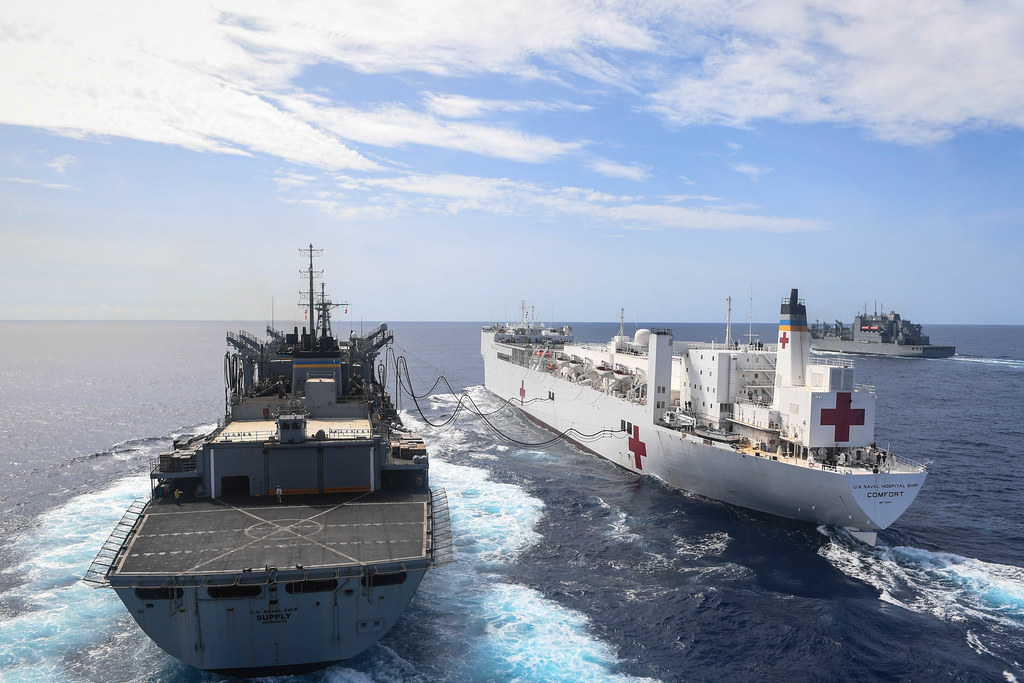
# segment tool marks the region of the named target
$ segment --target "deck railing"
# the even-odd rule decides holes
[[[83,577],[83,581],[95,588],[111,586],[107,574],[115,562],[121,549],[133,531],[145,506],[145,501],[135,500],[129,507],[104,543]]]
[[[431,543],[430,550],[432,566],[438,567],[454,561],[454,550],[453,537],[450,523],[449,508],[446,492],[444,488],[431,489],[430,519],[428,520]]]

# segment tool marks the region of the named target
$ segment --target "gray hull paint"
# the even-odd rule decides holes
[[[833,338],[812,338],[811,345],[812,350],[841,353],[923,358],[945,358],[953,356],[955,352],[955,346],[931,345],[900,345],[892,343],[869,343],[841,340]]]
[[[365,588],[356,577],[342,582],[336,591],[289,595],[284,589],[272,594],[265,586],[260,597],[249,599],[211,598],[206,587],[184,587],[180,598],[140,599],[132,587],[114,587],[117,593],[141,628],[166,652],[187,664],[200,669],[252,673],[282,673],[352,658],[371,646],[393,627],[411,600],[423,577],[424,571],[408,572],[405,582],[400,585]]]
[[[407,607],[426,571],[453,559],[447,500],[442,489],[429,489],[428,451],[420,436],[403,428],[395,405],[376,375],[377,356],[394,338],[383,322],[367,334],[338,339],[330,332],[331,303],[323,290],[315,297],[313,259],[321,253],[311,246],[301,252],[309,258],[309,329],[282,331],[267,327],[267,342],[246,331],[226,333],[229,352],[224,360],[226,417],[212,433],[175,441],[150,467],[151,498],[131,505],[99,551],[83,579],[95,587],[112,587],[138,624],[165,652],[199,669],[258,675],[304,672],[358,655],[387,633]]]

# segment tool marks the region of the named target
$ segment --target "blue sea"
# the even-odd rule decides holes
[[[908,512],[869,549],[835,529],[775,518],[670,489],[655,479],[637,476],[564,443],[534,447],[512,444],[466,412],[447,430],[428,427],[451,416],[458,399],[443,392],[415,402],[400,401],[407,424],[421,428],[432,454],[431,483],[447,490],[456,542],[456,562],[429,573],[397,627],[362,656],[295,681],[978,681],[1024,681],[1024,500],[1021,453],[1024,440],[1024,326],[926,326],[935,342],[958,345],[957,357],[939,360],[863,357],[856,360],[857,381],[875,386],[878,395],[877,442],[930,467],[925,487]],[[103,541],[131,502],[147,496],[149,463],[178,436],[210,432],[224,412],[223,363],[226,329],[262,333],[265,323],[73,322],[0,322],[0,678],[4,681],[214,681],[222,678],[187,667],[166,655],[140,631],[112,590],[91,588],[80,580]],[[440,374],[486,411],[501,404],[484,390],[478,323],[395,323],[395,353],[406,357],[417,392],[425,392]],[[551,437],[510,409],[490,420],[518,442],[542,443]],[[723,340],[724,325],[659,323],[675,330],[676,339]],[[618,330],[617,324],[577,324],[577,339],[603,342]],[[752,330],[772,342],[776,330],[760,324]]]

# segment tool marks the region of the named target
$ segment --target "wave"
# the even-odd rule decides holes
[[[430,680],[477,680],[616,681],[637,680],[613,673],[618,664],[614,648],[592,635],[594,630],[586,615],[567,608],[509,577],[522,555],[545,539],[535,530],[545,514],[545,504],[516,485],[492,481],[488,470],[452,461],[476,463],[481,453],[496,457],[554,457],[545,452],[495,445],[476,419],[467,421],[466,428],[433,429],[410,414],[402,413],[403,423],[423,434],[431,454],[431,483],[446,488],[456,549],[456,562],[426,575],[413,606],[429,599],[431,613],[414,618],[420,624],[418,634],[431,659],[444,662],[444,668],[430,671]],[[497,406],[497,402],[479,388],[473,397],[481,407]],[[394,639],[403,639],[413,627],[411,618],[394,633]],[[447,651],[458,652],[458,656],[444,657]]]
[[[130,659],[123,650],[159,652],[134,625],[114,591],[93,589],[80,581],[99,548],[130,503],[137,498],[148,496],[148,477],[132,476],[104,490],[79,496],[39,517],[34,531],[18,538],[6,551],[21,558],[3,571],[5,588],[0,598],[11,607],[11,613],[0,621],[0,639],[5,645],[0,661],[5,681],[103,679],[105,674],[118,675],[102,663],[113,656],[109,643],[118,642],[115,660]],[[120,680],[132,680],[133,676],[126,673]]]
[[[1024,359],[1008,358],[996,358],[978,357],[955,355],[952,360],[962,362],[1005,367],[1015,369],[1019,369],[1024,370]]]
[[[456,545],[456,562],[428,573],[407,615],[393,632],[359,658],[318,673],[312,680],[439,680],[462,681],[500,678],[531,680],[630,680],[613,672],[619,664],[613,647],[594,636],[588,617],[545,598],[540,592],[509,579],[509,572],[523,552],[544,540],[536,528],[544,513],[544,504],[515,485],[492,481],[485,469],[453,463],[435,453],[447,453],[452,458],[490,447],[477,432],[455,429],[436,434],[410,418],[408,422],[425,433],[432,452],[433,485],[446,487]],[[0,662],[5,681],[66,680],[171,680],[195,677],[199,674],[167,656],[139,630],[112,590],[90,588],[80,580],[107,535],[133,500],[149,496],[148,476],[129,476],[104,489],[80,495],[38,517],[35,529],[20,536],[5,554],[15,559],[4,572],[0,602],[6,617],[0,623],[0,641],[5,643]],[[437,653],[461,651],[461,655],[437,668]],[[140,443],[125,444],[110,449],[120,451],[140,447]],[[410,630],[420,633],[416,639],[405,637]]]
[[[989,655],[1018,670],[1017,674],[1004,672],[1015,681],[1024,668],[1013,653],[1024,650],[1024,568],[907,546],[887,546],[882,543],[871,549],[857,543],[842,531],[819,526],[819,531],[830,537],[830,542],[819,550],[819,554],[844,573],[871,585],[880,591],[880,600],[915,612],[931,614],[945,622],[965,627],[965,640],[976,653]]]

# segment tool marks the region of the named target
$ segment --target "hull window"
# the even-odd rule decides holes
[[[360,580],[364,587],[399,585],[405,582],[407,576],[405,572],[401,572],[393,574],[386,574],[365,576]]]
[[[158,588],[135,588],[134,591],[136,597],[142,600],[179,599],[183,596],[183,590],[180,588],[160,587]]]
[[[338,586],[338,582],[335,578],[328,580],[310,580],[285,584],[285,591],[290,594],[303,593],[326,592],[333,592]]]
[[[262,592],[262,587],[257,585],[247,586],[243,585],[233,586],[213,586],[207,587],[209,598],[220,599],[255,598],[260,596]]]

